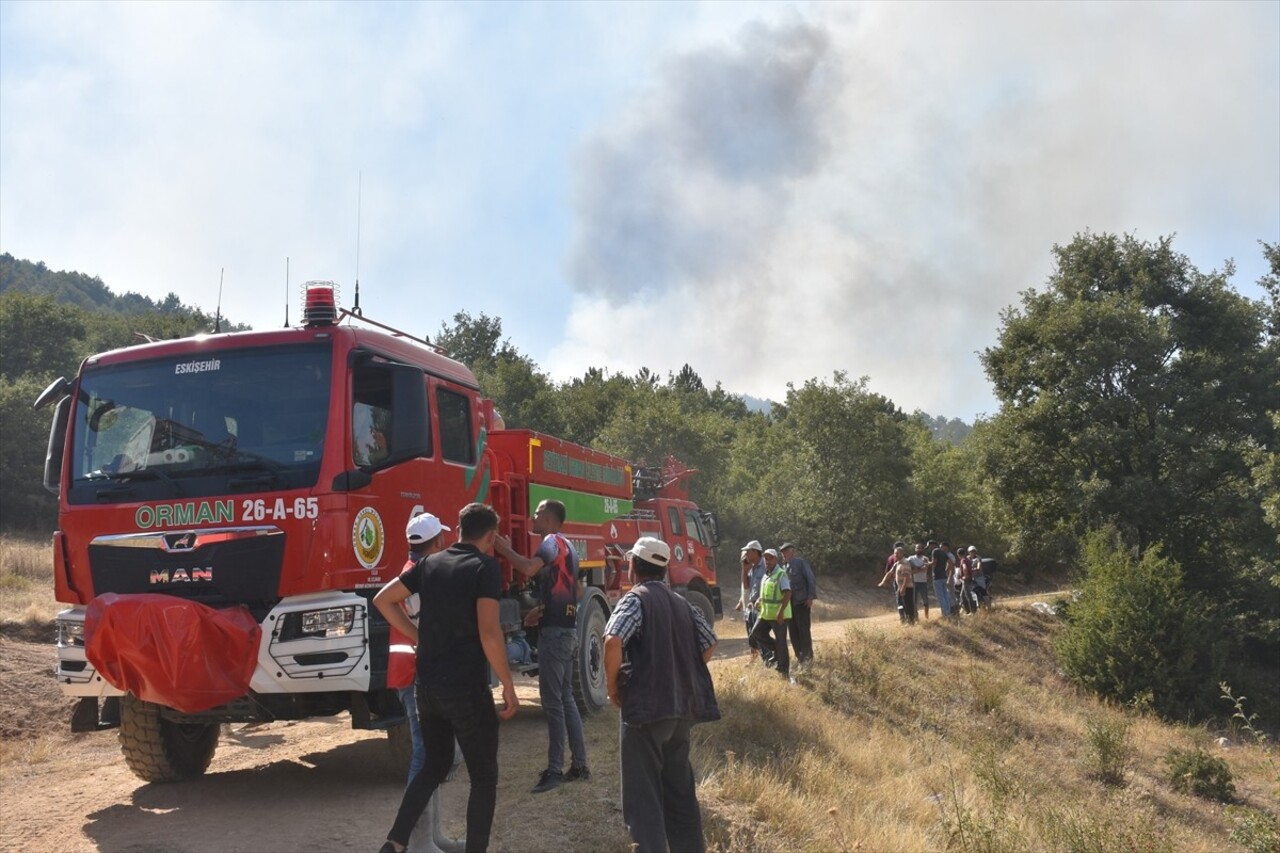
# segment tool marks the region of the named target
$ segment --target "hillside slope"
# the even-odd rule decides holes
[[[1146,713],[1105,706],[1072,686],[1058,669],[1052,647],[1058,620],[1030,607],[1035,597],[1007,599],[995,610],[949,624],[938,620],[902,627],[894,614],[819,625],[815,665],[791,686],[742,655],[715,664],[724,720],[697,730],[712,847],[723,850],[1024,851],[1272,850],[1280,843],[1280,757],[1245,734],[1170,725]],[[1234,779],[1236,802],[1220,804],[1173,790],[1165,757],[1175,746],[1225,761]]]

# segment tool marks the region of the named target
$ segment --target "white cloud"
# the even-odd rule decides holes
[[[223,315],[266,328],[282,320],[286,255],[295,286],[306,278],[335,278],[348,290],[356,269],[356,185],[363,171],[360,262],[365,311],[429,334],[459,309],[499,316],[516,344],[562,379],[586,368],[677,370],[684,362],[730,389],[780,399],[786,384],[846,369],[906,407],[962,416],[994,408],[973,351],[994,341],[998,311],[1048,274],[1051,247],[1082,229],[1134,231],[1147,239],[1178,231],[1178,245],[1206,269],[1234,254],[1245,284],[1258,269],[1256,239],[1280,239],[1280,67],[1276,4],[556,4],[423,4],[6,3],[0,5],[0,251],[99,276],[114,290],[178,296],[212,311],[220,268],[227,268]]]
[[[594,136],[579,159],[576,233],[569,265],[578,290],[572,326],[584,331],[625,316],[627,331],[587,345],[573,335],[549,358],[554,375],[571,376],[590,364],[672,370],[689,361],[703,377],[758,396],[781,397],[786,384],[846,369],[907,408],[967,416],[996,409],[974,352],[994,342],[1000,310],[1050,272],[1050,248],[1084,230],[1133,232],[1146,240],[1179,231],[1199,241],[1174,244],[1186,252],[1215,246],[1256,271],[1256,240],[1280,238],[1280,51],[1275,40],[1278,7],[1247,4],[1201,6],[888,4],[862,7],[857,15],[815,13],[742,29],[735,42],[697,48],[671,60],[655,85]],[[1218,267],[1226,255],[1192,259],[1204,269]],[[762,351],[738,344],[748,328]]]

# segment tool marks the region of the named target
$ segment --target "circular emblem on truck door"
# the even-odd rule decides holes
[[[353,526],[353,546],[357,559],[364,568],[372,569],[378,565],[383,553],[385,540],[383,523],[378,512],[370,507],[365,507],[357,513]]]

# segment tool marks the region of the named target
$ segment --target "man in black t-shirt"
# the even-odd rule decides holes
[[[518,705],[499,619],[501,568],[492,553],[500,519],[491,506],[475,503],[465,506],[459,517],[460,542],[447,550],[424,557],[381,590],[373,602],[392,626],[408,636],[417,636],[417,702],[427,762],[406,788],[395,822],[380,853],[402,853],[414,827],[438,785],[443,782],[452,766],[455,737],[472,780],[467,812],[467,851],[487,849],[496,802],[499,719],[511,719]],[[416,592],[420,598],[419,625],[415,628],[398,604]],[[495,710],[488,675],[489,666],[503,685],[503,709]]]

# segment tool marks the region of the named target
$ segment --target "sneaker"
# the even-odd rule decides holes
[[[565,780],[564,774],[559,771],[554,771],[547,769],[542,772],[538,782],[531,790],[532,793],[542,793],[553,789],[561,785]]]
[[[563,781],[568,782],[579,781],[590,781],[591,777],[591,772],[588,766],[584,765],[571,765],[568,771],[564,774]]]

